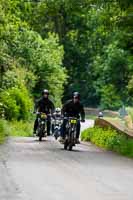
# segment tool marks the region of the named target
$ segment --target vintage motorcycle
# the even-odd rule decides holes
[[[76,136],[77,124],[79,120],[80,119],[78,119],[74,117],[68,117],[64,119],[68,120],[67,121],[66,126],[66,131],[64,145],[64,149],[67,150],[67,149],[71,151],[74,145],[75,147],[76,143]]]
[[[53,136],[55,137],[56,141],[60,135],[62,122],[62,118],[61,117],[57,117],[53,119],[52,124],[52,130]]]
[[[39,141],[42,141],[42,138],[47,136],[47,129],[46,131],[47,123],[47,115],[44,113],[40,113],[42,112],[36,114],[38,114],[38,121],[37,136],[39,137]]]

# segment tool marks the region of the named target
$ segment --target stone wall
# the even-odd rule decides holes
[[[110,128],[108,127],[115,129],[117,132],[125,134],[129,137],[132,137],[133,139],[133,130],[128,129],[124,129],[121,127],[113,124],[113,123],[101,118],[97,118],[95,121],[94,126],[97,126],[103,128]]]

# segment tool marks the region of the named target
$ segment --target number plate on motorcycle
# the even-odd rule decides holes
[[[41,118],[46,119],[47,117],[45,113],[42,113],[41,116]]]
[[[77,122],[77,120],[76,119],[72,119],[69,121],[73,124],[76,124]]]

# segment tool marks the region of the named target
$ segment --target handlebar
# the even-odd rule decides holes
[[[33,112],[33,114],[38,114],[36,115],[45,114],[48,116],[52,116],[52,114],[47,114],[44,112]]]
[[[81,122],[85,122],[85,120],[82,120],[81,118],[81,120],[75,117],[71,117],[61,116],[59,117],[60,119],[61,120],[65,119],[68,120],[74,119],[77,120]],[[51,114],[47,114],[45,113],[47,116],[52,118],[53,116],[53,120],[55,116]],[[38,114],[43,114],[43,112],[32,112],[35,114],[40,115]]]
[[[85,122],[85,120],[79,119],[75,117],[63,117],[63,119],[69,120],[73,119],[77,120],[81,122]]]

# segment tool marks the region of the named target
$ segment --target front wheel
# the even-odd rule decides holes
[[[42,141],[42,136],[39,136],[39,141]]]
[[[57,140],[59,136],[58,131],[58,130],[57,128],[54,132],[54,136],[56,140]]]
[[[73,145],[71,144],[69,144],[69,151],[72,151]]]
[[[44,127],[42,127],[44,126],[40,127],[39,134],[38,132],[39,140],[40,141],[42,141],[42,137],[44,137]]]
[[[66,140],[64,144],[64,150],[67,150],[68,145],[68,141]]]

